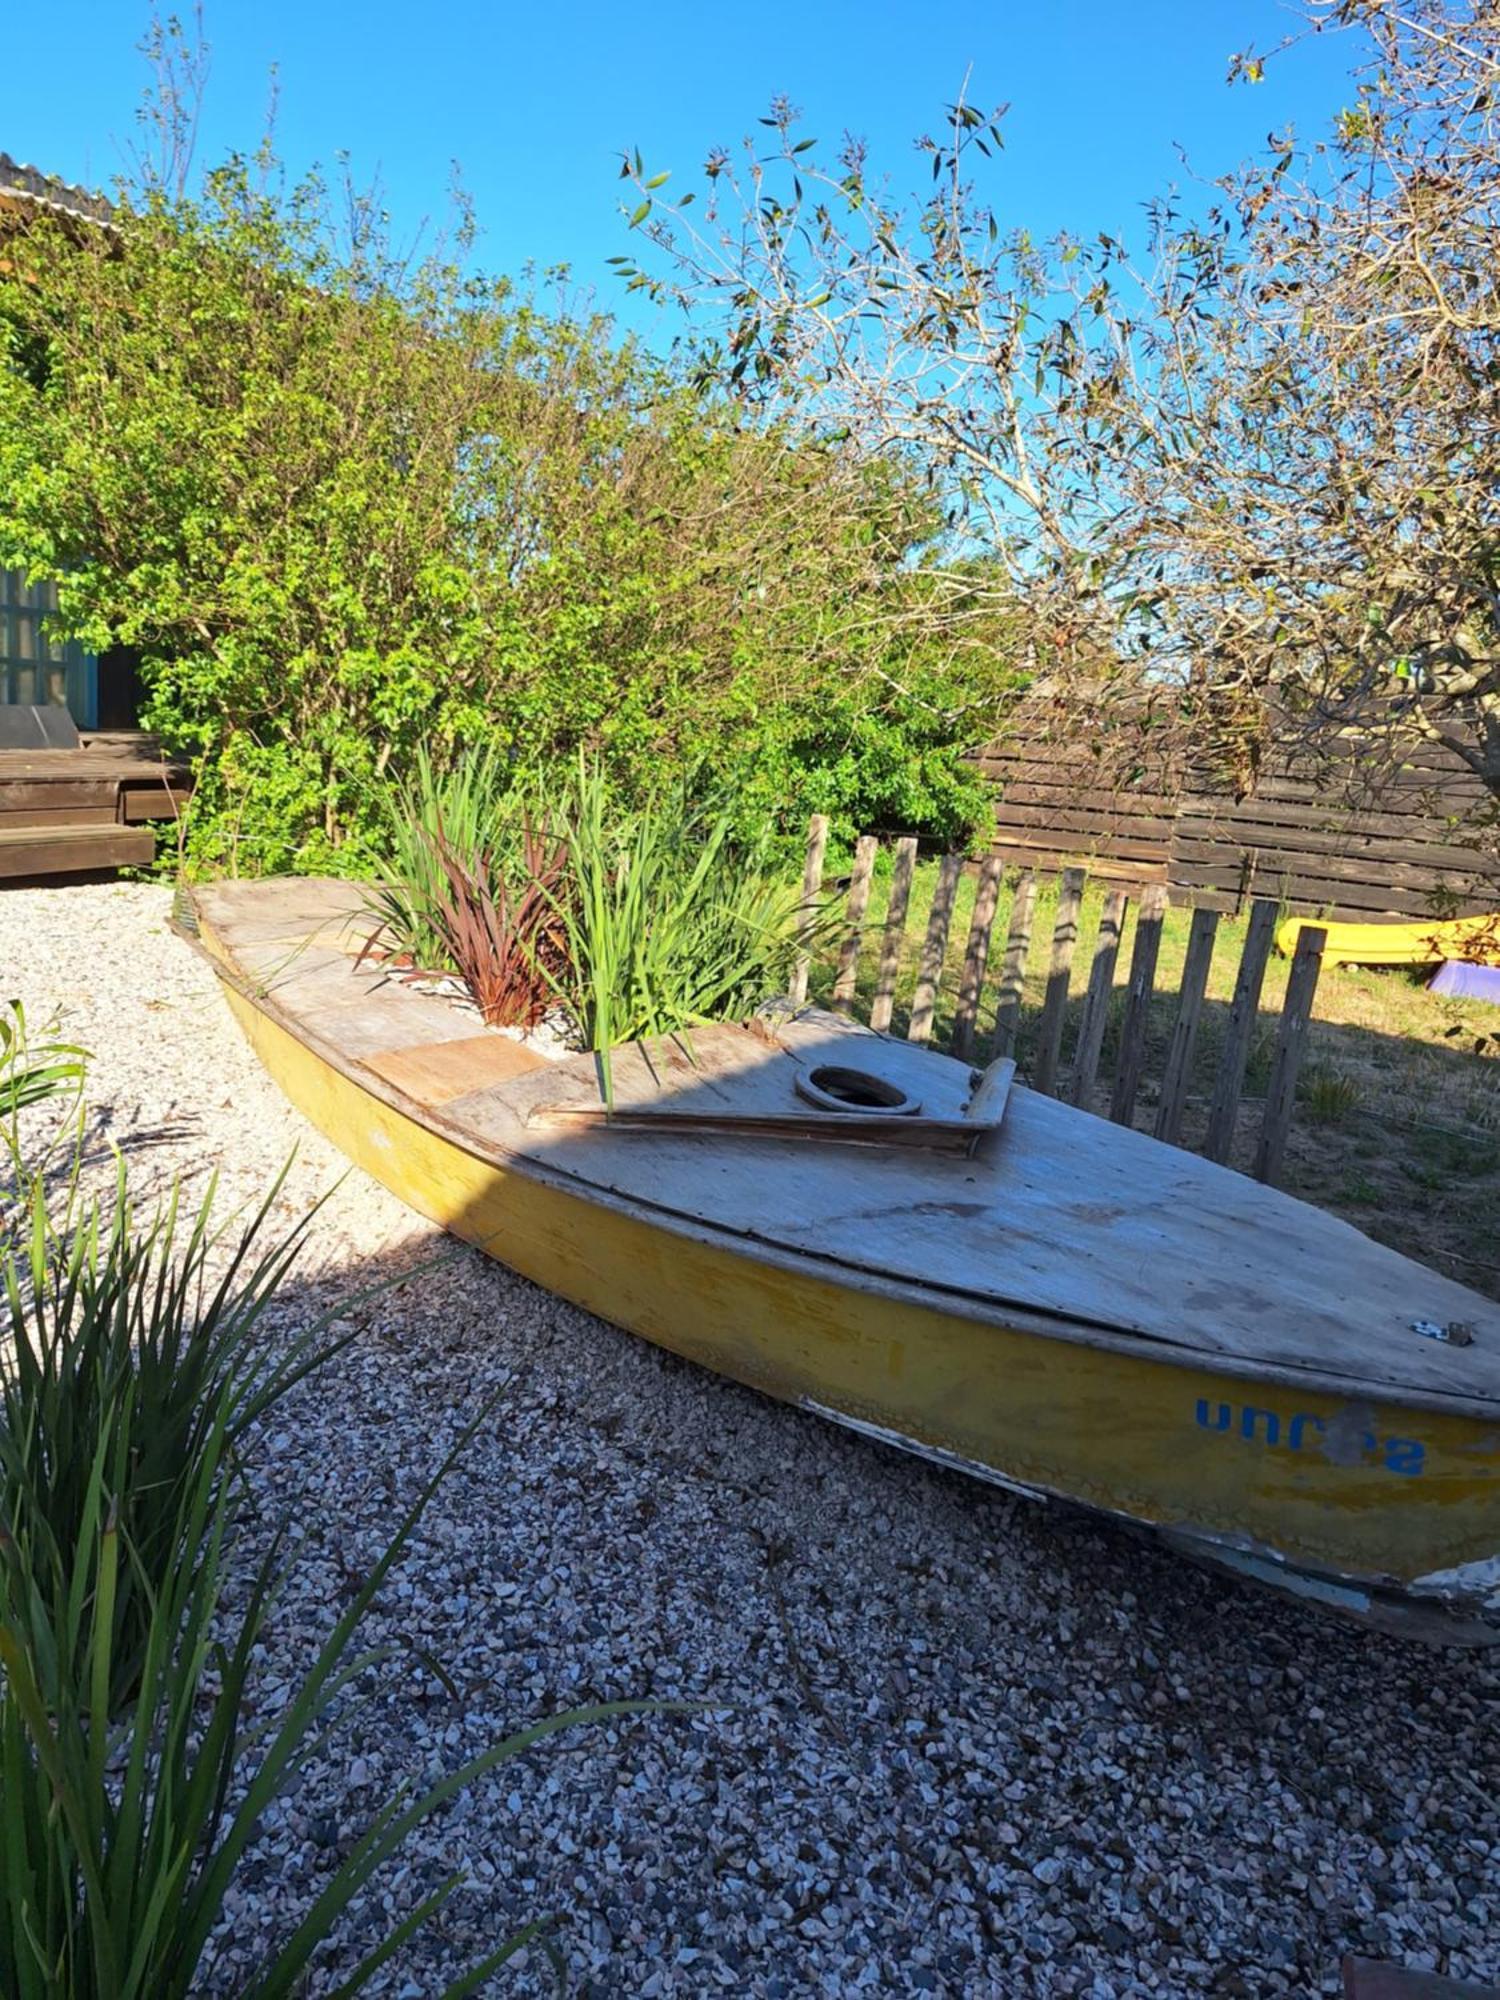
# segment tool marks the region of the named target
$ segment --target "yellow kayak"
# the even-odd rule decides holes
[[[966,1064],[816,1011],[694,1031],[691,1049],[668,1042],[615,1050],[613,1107],[604,1105],[592,1055],[549,1061],[355,958],[363,934],[344,884],[262,880],[199,890],[195,918],[237,1021],[286,1095],[355,1162],[414,1208],[542,1286],[696,1363],[877,1439],[1026,1495],[1061,1497],[1155,1529],[1181,1550],[1379,1624],[1467,1641],[1500,1641],[1500,1307],[1278,1191],[1010,1082],[999,1064],[979,1084]]]
[[[1329,966],[1352,965],[1383,966],[1431,964],[1451,959],[1467,959],[1481,963],[1500,964],[1500,912],[1442,921],[1437,920],[1323,923],[1317,918],[1292,918],[1281,924],[1276,935],[1277,950],[1285,956],[1293,955],[1303,928],[1324,928],[1327,934],[1322,963]]]

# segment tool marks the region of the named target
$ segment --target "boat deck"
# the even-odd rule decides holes
[[[592,1056],[548,1064],[446,1004],[352,960],[363,938],[357,892],[339,883],[280,881],[205,889],[196,900],[207,939],[256,1003],[364,1088],[482,1158],[511,1163],[684,1231],[740,1243],[749,1254],[837,1271],[841,1282],[1014,1324],[1018,1313],[1061,1338],[1193,1354],[1233,1372],[1500,1416],[1500,1308],[1316,1209],[1201,1159],[1020,1088],[973,1157],[758,1136],[583,1129],[555,1112],[600,1110],[600,1078]],[[616,1105],[711,1114],[718,1121],[796,1110],[795,1078],[818,1063],[854,1063],[919,1098],[931,1117],[960,1118],[974,1082],[968,1066],[813,1011],[778,1026],[773,1044],[744,1028],[706,1028],[684,1042],[616,1052]],[[1471,1345],[1447,1344],[1417,1328],[1470,1327]]]

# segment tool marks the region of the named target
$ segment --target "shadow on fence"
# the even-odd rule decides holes
[[[1023,869],[1014,886],[996,996],[986,1016],[983,1008],[1004,874],[1003,858],[992,854],[980,864],[947,1042],[952,1055],[972,1062],[1013,1055],[1030,1087],[1127,1126],[1138,1124],[1149,1059],[1161,1046],[1153,1030],[1165,1002],[1170,1011],[1154,1114],[1146,1127],[1162,1142],[1186,1145],[1223,1164],[1233,1160],[1279,906],[1260,900],[1251,910],[1231,1001],[1218,1028],[1218,1057],[1205,1118],[1188,1119],[1189,1101],[1220,917],[1214,910],[1195,910],[1176,996],[1159,988],[1158,971],[1168,892],[1162,883],[1148,883],[1139,895],[1132,951],[1121,981],[1121,949],[1132,899],[1129,889],[1111,884],[1104,902],[1081,1006],[1073,1004],[1072,990],[1087,872],[1076,866],[1061,872],[1050,939],[1038,927],[1037,874]],[[879,842],[867,834],[856,845],[829,999],[835,1010],[855,1014],[862,994],[861,963],[873,958],[876,970],[867,1014],[870,1027],[890,1033],[901,1015],[909,1041],[933,1041],[964,861],[952,853],[941,860],[907,1006],[899,1009],[903,970],[910,958],[909,923],[918,844],[910,836],[895,843],[886,916],[877,929],[867,919]],[[1302,928],[1277,1024],[1251,1166],[1256,1179],[1274,1183],[1281,1173],[1319,976],[1325,932]],[[810,914],[822,890],[828,821],[813,816],[802,888]],[[1026,1006],[1027,970],[1040,955],[1046,966],[1045,998],[1039,1010]],[[794,983],[794,998],[805,999],[812,965],[804,959]]]

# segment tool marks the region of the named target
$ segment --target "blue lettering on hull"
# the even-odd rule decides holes
[[[1294,1453],[1317,1448],[1328,1429],[1324,1418],[1300,1412],[1285,1418],[1277,1411],[1260,1406],[1240,1405],[1200,1398],[1196,1404],[1196,1425],[1213,1434],[1236,1437],[1242,1441]],[[1383,1470],[1404,1476],[1419,1476],[1424,1469],[1425,1447],[1419,1440],[1392,1436],[1381,1439],[1366,1430],[1360,1439],[1361,1456],[1375,1461]]]

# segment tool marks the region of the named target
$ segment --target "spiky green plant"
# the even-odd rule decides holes
[[[312,1214],[268,1246],[264,1229],[286,1171],[227,1250],[213,1223],[214,1184],[184,1226],[176,1193],[143,1225],[132,1210],[122,1162],[111,1208],[86,1200],[70,1182],[58,1218],[50,1215],[42,1181],[32,1183],[20,1240],[0,1245],[0,1506],[9,1520],[24,1499],[32,1529],[57,1556],[33,1581],[36,1589],[74,1587],[67,1554],[78,1546],[96,1477],[131,1555],[113,1593],[110,1699],[122,1703],[132,1692],[157,1594],[173,1566],[193,1556],[178,1545],[181,1500],[208,1463],[227,1478],[247,1432],[282,1395],[354,1336],[328,1337],[322,1320],[280,1345],[263,1338],[261,1321],[304,1245]]]
[[[0,1239],[9,1234],[25,1207],[28,1188],[46,1171],[60,1138],[69,1133],[78,1138],[78,1122],[67,1115],[68,1104],[80,1109],[87,1057],[82,1048],[50,1038],[35,1042],[30,1034],[23,1004],[11,999],[0,1011]],[[64,1113],[54,1129],[29,1147],[24,1115],[49,1100],[65,1100]]]
[[[405,957],[415,969],[458,972],[451,949],[452,881],[448,858],[484,875],[507,871],[516,859],[521,830],[521,802],[514,794],[508,762],[494,747],[466,750],[444,764],[424,745],[417,748],[410,776],[393,789],[388,801],[387,852],[377,863],[378,879],[367,891],[366,904],[380,949]]]
[[[714,1020],[742,1016],[785,988],[799,947],[800,892],[775,880],[735,847],[732,806],[696,803],[685,787],[659,793],[634,810],[616,806],[602,770],[583,764],[575,782],[568,815],[569,878],[567,899],[559,905],[568,936],[567,998],[589,1046],[600,1053],[608,1096],[612,1092],[608,1051],[630,1040],[663,1036]]]
[[[105,1450],[89,1465],[72,1548],[56,1544],[42,1502],[24,1489],[13,1496],[0,1547],[0,1986],[10,2000],[185,2000],[195,1990],[232,1878],[256,1838],[259,1818],[307,1763],[340,1701],[384,1654],[354,1651],[358,1628],[453,1458],[490,1413],[485,1411],[428,1484],[269,1729],[247,1726],[253,1659],[264,1638],[282,1558],[278,1539],[260,1563],[238,1621],[225,1629],[225,1555],[232,1500],[223,1471],[229,1428],[222,1412],[180,1498],[174,1533],[184,1554],[152,1595],[130,1712],[117,1722],[109,1693],[120,1677],[114,1604],[137,1558],[109,1489]],[[551,1716],[491,1747],[417,1797],[400,1790],[376,1810],[309,1909],[236,1988],[242,2000],[290,2000],[345,1914],[419,1821],[492,1769],[559,1729],[667,1704],[611,1703]],[[385,1935],[336,1988],[352,1996],[441,1908],[459,1880],[451,1876]],[[445,1990],[449,2000],[470,1993],[539,1933],[536,1922],[506,1940]],[[69,1588],[37,1583],[52,1570]]]

